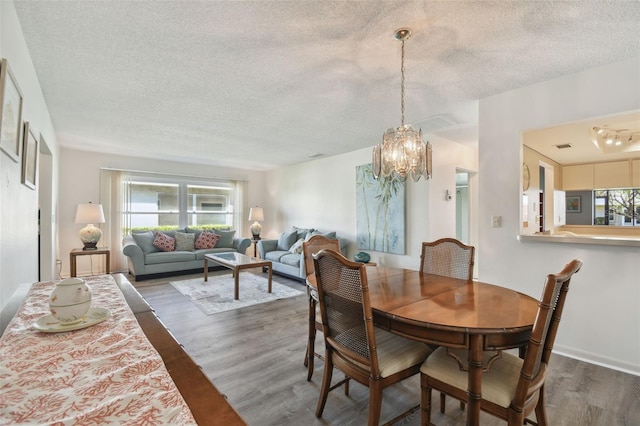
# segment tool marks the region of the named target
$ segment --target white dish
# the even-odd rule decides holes
[[[72,331],[89,327],[105,320],[111,316],[110,310],[105,308],[90,308],[81,321],[68,324],[63,324],[61,323],[51,315],[46,315],[37,320],[34,324],[34,328],[39,331],[52,333]]]

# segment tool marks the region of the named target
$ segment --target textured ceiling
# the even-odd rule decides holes
[[[406,122],[465,144],[477,139],[478,99],[571,73],[640,55],[640,3],[635,1],[515,2],[405,1],[18,1],[14,3],[61,146],[93,151],[262,170],[309,160],[309,154],[335,155],[378,144],[386,128],[400,125],[400,43],[391,37],[398,27],[411,27],[414,36],[406,43]]]

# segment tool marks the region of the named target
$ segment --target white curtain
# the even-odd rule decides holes
[[[110,270],[113,272],[128,272],[127,258],[122,251],[123,230],[131,229],[128,220],[129,216],[124,214],[125,208],[128,204],[129,194],[129,184],[130,177],[127,172],[117,170],[101,169],[100,186],[100,202],[103,207],[106,223],[102,224],[103,234],[103,243],[111,249],[111,261]]]
[[[247,182],[245,181],[233,181],[232,183],[234,196],[233,201],[234,221],[233,228],[236,229],[236,236],[239,237],[245,236],[245,232],[247,228],[247,219],[248,217],[245,206],[246,206]]]

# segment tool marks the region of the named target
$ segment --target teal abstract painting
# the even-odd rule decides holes
[[[357,219],[356,236],[358,249],[397,254],[405,254],[405,183],[397,179],[386,179],[381,177],[378,181],[373,177],[371,164],[356,166],[356,211]]]

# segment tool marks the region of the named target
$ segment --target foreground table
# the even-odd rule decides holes
[[[536,315],[538,300],[507,288],[480,282],[463,280],[422,273],[418,271],[393,268],[376,267],[366,269],[371,304],[377,326],[408,338],[441,346],[468,350],[468,390],[467,425],[479,425],[482,374],[483,370],[483,352],[521,347],[527,344]],[[309,284],[315,285],[315,276],[308,279]]]
[[[272,293],[272,265],[271,261],[261,259],[244,255],[236,252],[224,253],[206,254],[204,257],[204,281],[208,281],[208,261],[212,261],[230,269],[233,271],[234,279],[234,299],[239,300],[239,276],[242,269],[258,268],[259,267],[268,269],[268,292]]]
[[[35,320],[48,313],[48,295],[53,286],[51,282],[37,283],[16,297],[25,301],[21,305],[12,300],[2,311],[3,317],[13,317],[0,341],[0,369],[3,385],[3,396],[0,400],[0,423],[14,424],[53,423],[61,414],[67,423],[76,418],[76,423],[145,423],[182,424],[245,425],[245,423],[160,321],[151,308],[123,275],[90,277],[86,280],[93,292],[94,306],[107,307],[112,315],[106,320],[89,328],[59,333],[40,333],[32,328]],[[12,392],[12,386],[17,386],[19,393]],[[63,380],[68,376],[73,380]],[[44,395],[54,395],[47,399]]]
[[[149,422],[153,423],[196,424],[192,414],[167,371],[160,356],[145,336],[112,276],[104,275],[85,280],[93,292],[92,309],[108,310],[109,314],[103,321],[82,329],[75,325],[62,326],[49,315],[48,298],[54,287],[54,282],[40,282],[32,285],[25,300],[0,339],[0,372],[3,396],[0,400],[0,424],[51,424],[62,423],[89,424]],[[40,332],[33,326],[36,322],[41,325]]]

